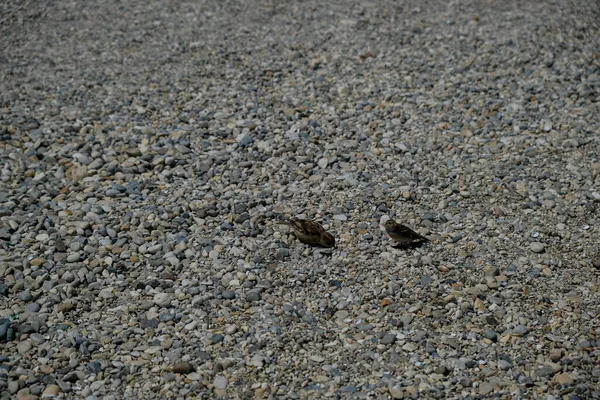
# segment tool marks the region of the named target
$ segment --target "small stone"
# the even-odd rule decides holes
[[[539,368],[537,369],[536,374],[539,377],[546,377],[551,376],[555,374],[561,370],[562,368],[560,365],[552,362],[547,362]]]
[[[513,329],[512,334],[520,337],[526,335],[529,331],[527,327],[523,325],[518,325]]]
[[[104,386],[105,382],[104,380],[98,380],[100,381],[95,381],[90,384],[90,388],[93,392],[98,390]]]
[[[57,252],[53,254],[53,258],[54,262],[59,263],[65,261],[67,257],[67,253],[59,252]]]
[[[8,382],[8,392],[11,394],[16,394],[19,390],[19,382],[16,380],[12,380]]]
[[[111,287],[109,287],[101,290],[98,294],[99,297],[103,299],[110,299],[115,297],[115,293],[114,295],[113,290]]]
[[[380,344],[388,345],[393,344],[396,340],[396,335],[391,333],[388,333],[384,335],[380,342],[382,343]]]
[[[232,325],[228,325],[225,329],[225,332],[229,335],[235,334],[236,333],[238,329],[236,325],[230,324]]]
[[[262,300],[261,299],[261,294],[255,291],[252,291],[248,293],[247,298],[250,301],[254,302]]]
[[[222,296],[224,299],[228,299],[231,300],[236,298],[236,295],[234,291],[228,290],[226,290],[222,292]]]
[[[325,358],[321,356],[317,355],[314,355],[310,356],[310,359],[315,362],[320,363],[324,362],[325,360]]]
[[[32,349],[33,345],[31,341],[29,340],[24,340],[26,341],[19,342],[17,345],[17,350],[19,354],[23,354],[28,352],[28,351]]]
[[[102,370],[102,365],[100,362],[96,361],[90,361],[92,362],[88,363],[87,367],[92,373],[97,374]]]
[[[36,236],[36,240],[40,242],[44,242],[44,241],[48,240],[49,236],[47,233],[41,233]]]
[[[254,141],[251,137],[247,135],[241,134],[236,137],[236,141],[238,142],[240,146],[245,147],[246,147],[253,143]]]
[[[492,385],[491,384],[487,382],[484,382],[480,384],[478,389],[480,395],[486,395],[490,393],[494,390]]]
[[[200,374],[199,374],[196,372],[192,372],[188,374],[187,377],[189,379],[192,381],[197,381],[201,379]]]
[[[35,266],[39,266],[43,265],[46,261],[46,260],[47,259],[39,257],[41,258],[35,258],[31,260],[30,261],[30,265]]]
[[[574,381],[573,377],[568,373],[559,373],[554,376],[554,381],[559,384],[565,386],[571,385],[575,382]]]
[[[215,388],[220,390],[224,390],[227,388],[228,384],[228,380],[224,377],[220,375],[216,375],[213,381],[213,384]]]
[[[505,360],[499,360],[497,365],[499,370],[509,370],[511,367],[512,369],[512,364],[509,362]]]
[[[20,300],[24,302],[28,302],[32,300],[33,299],[33,295],[29,292],[28,291],[18,292],[17,296]]]
[[[473,383],[470,377],[467,376],[463,376],[459,378],[459,383],[464,387],[470,387],[474,384]]]
[[[531,244],[530,242],[529,248],[532,252],[537,253],[543,253],[546,246],[545,244],[538,242],[532,242]]]
[[[443,365],[439,366],[434,370],[434,373],[441,375],[448,375],[451,371],[449,368]]]
[[[545,363],[545,365],[550,367],[551,368],[553,373],[556,373],[561,371],[562,370],[562,366],[560,364],[551,362],[549,362]]]
[[[213,334],[210,338],[210,339],[213,344],[217,344],[223,342],[224,338],[224,335],[220,334]]]
[[[552,362],[557,363],[562,359],[563,354],[563,350],[559,348],[554,348],[550,353],[549,357]]]
[[[194,371],[195,369],[193,365],[189,362],[185,361],[179,361],[175,363],[174,363],[172,367],[172,371],[175,373],[184,374],[188,374]]]
[[[60,392],[60,389],[58,385],[54,384],[49,384],[44,390],[42,396],[42,398],[46,398],[50,397],[50,398],[58,396]]]
[[[75,253],[69,254],[66,261],[70,263],[72,263],[79,262],[81,259],[81,255],[77,252]]]
[[[486,329],[484,332],[485,336],[490,340],[495,341],[493,342],[497,341],[497,332],[491,329]]]
[[[153,300],[156,305],[160,307],[168,307],[171,305],[171,301],[170,297],[168,293],[158,293],[154,296]]]
[[[474,302],[474,308],[478,310],[485,310],[486,308],[483,302],[478,298],[476,298]]]
[[[27,305],[25,309],[27,310],[25,311],[32,313],[36,313],[40,311],[41,307],[38,303],[34,302]]]
[[[403,391],[400,387],[394,386],[389,388],[389,392],[390,396],[394,399],[402,399],[406,396],[405,395]]]
[[[110,188],[105,191],[105,196],[110,197],[116,197],[121,194],[120,193],[118,190]]]

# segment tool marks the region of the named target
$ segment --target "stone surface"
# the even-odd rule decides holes
[[[361,2],[266,2],[242,2],[28,2],[0,2],[0,346],[0,398],[58,397],[83,399],[268,398],[586,398],[599,397],[598,338],[600,245],[599,234],[600,140],[597,1],[521,1],[517,12],[503,1]],[[299,241],[284,220],[291,217],[314,219],[336,238],[335,248],[315,248]],[[383,226],[391,217],[430,239],[418,246],[395,246]]]

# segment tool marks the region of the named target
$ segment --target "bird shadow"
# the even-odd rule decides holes
[[[393,248],[404,250],[420,248],[426,246],[429,241],[427,240],[423,240],[423,241],[407,243],[408,244],[397,244],[390,246]]]

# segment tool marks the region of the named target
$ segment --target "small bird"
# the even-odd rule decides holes
[[[402,245],[416,245],[428,240],[427,238],[417,233],[411,229],[403,225],[398,223],[391,219],[385,222],[385,229],[389,236],[395,241]]]
[[[290,226],[293,230],[297,238],[302,242],[312,246],[327,247],[335,247],[335,238],[329,233],[318,223],[314,221],[298,219],[296,218],[291,218],[284,223]]]

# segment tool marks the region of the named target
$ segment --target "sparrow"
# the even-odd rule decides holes
[[[385,229],[388,234],[392,239],[400,244],[405,245],[410,245],[419,244],[429,239],[417,233],[411,229],[390,219],[385,224]]]
[[[293,230],[297,238],[302,242],[312,246],[325,247],[335,247],[335,239],[330,233],[326,232],[320,224],[314,221],[291,218],[284,223],[290,226]]]

